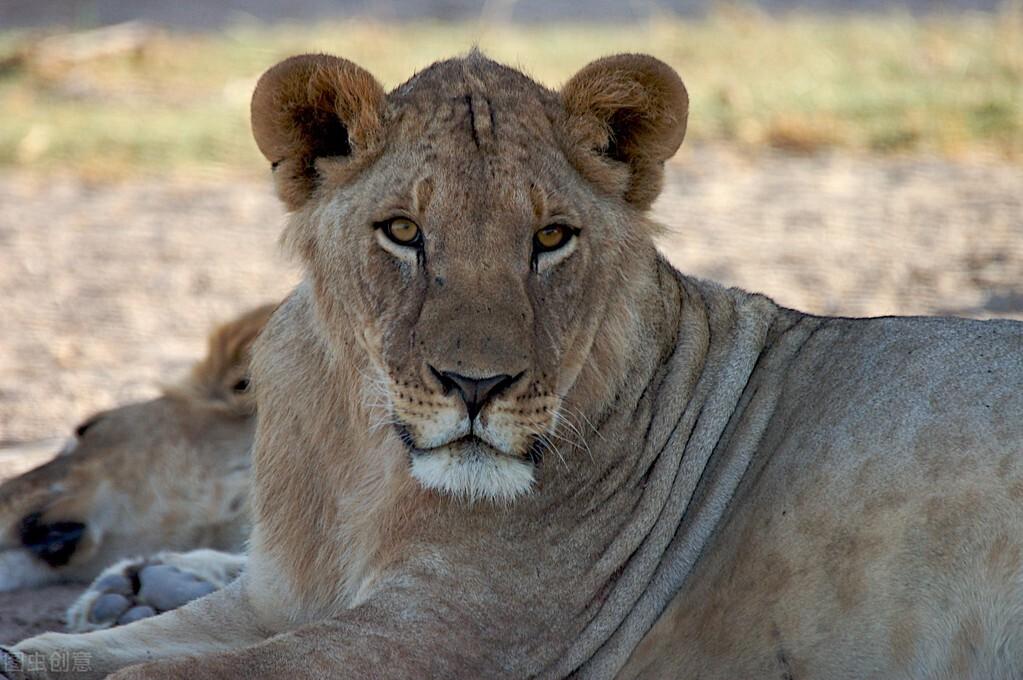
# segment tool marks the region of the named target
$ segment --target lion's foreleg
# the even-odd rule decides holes
[[[370,601],[346,612],[338,618],[306,625],[280,634],[248,648],[211,654],[197,659],[166,660],[127,669],[113,676],[110,680],[251,680],[287,678],[291,680],[354,679],[373,678],[382,680],[424,677],[465,678],[499,678],[510,674],[521,659],[502,657],[497,638],[484,640],[479,636],[492,628],[458,614],[457,608],[437,601],[416,602],[404,596]]]
[[[25,640],[10,650],[21,666],[12,670],[0,666],[10,678],[102,678],[119,669],[136,664],[167,658],[177,658],[215,653],[255,644],[267,636],[245,595],[243,577],[220,590],[175,610],[116,628],[77,635],[49,633]],[[0,659],[8,667],[15,665],[10,659]]]

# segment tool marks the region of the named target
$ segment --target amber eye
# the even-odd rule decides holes
[[[567,225],[553,224],[545,227],[535,232],[534,236],[535,248],[536,252],[546,252],[555,250],[562,247],[568,243],[574,234],[573,229]]]
[[[404,246],[414,246],[418,244],[421,239],[421,233],[419,228],[415,223],[408,219],[404,218],[395,218],[383,224],[382,228],[389,239],[397,244]]]

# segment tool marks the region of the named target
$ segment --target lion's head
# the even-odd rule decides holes
[[[251,345],[274,309],[270,305],[259,307],[216,329],[209,337],[207,356],[194,366],[187,380],[168,387],[163,396],[97,413],[78,425],[63,452],[46,464],[0,484],[0,591],[53,581],[88,579],[117,559],[146,552],[207,546],[236,550],[244,539],[249,523],[248,503],[250,454],[254,428],[255,403],[247,388]]]
[[[379,422],[394,428],[408,448],[412,474],[423,486],[465,497],[510,499],[532,488],[537,461],[580,427],[578,409],[614,399],[617,383],[628,378],[626,349],[639,345],[643,331],[640,311],[613,303],[640,280],[629,275],[639,267],[651,268],[653,226],[641,216],[660,190],[664,163],[680,146],[686,128],[687,94],[676,72],[658,60],[642,55],[622,55],[594,61],[555,92],[474,52],[467,57],[434,64],[388,94],[367,71],[343,59],[322,55],[297,56],[278,64],[261,77],[252,101],[252,124],[257,143],[274,168],[279,195],[293,214],[285,239],[306,260],[321,325],[341,355],[351,352],[337,328],[356,328],[359,351],[365,353],[364,390]]]

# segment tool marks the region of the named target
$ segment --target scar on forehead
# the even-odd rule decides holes
[[[423,213],[427,208],[433,193],[433,179],[429,177],[425,177],[418,180],[414,187],[413,194],[415,202],[415,209],[417,213]]]
[[[547,193],[535,183],[530,185],[530,189],[529,193],[534,215],[538,221],[543,219],[547,213]]]

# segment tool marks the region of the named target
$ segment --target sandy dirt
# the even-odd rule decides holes
[[[280,254],[275,241],[284,219],[267,182],[187,182],[134,181],[115,185],[92,185],[73,178],[49,179],[0,174],[0,448],[0,475],[10,474],[47,455],[73,426],[95,410],[157,393],[159,383],[176,377],[202,352],[208,328],[254,304],[279,299],[297,281],[297,269]],[[783,304],[818,313],[850,315],[927,314],[1023,317],[1023,167],[996,163],[951,163],[931,158],[883,159],[843,154],[806,157],[775,155],[744,156],[721,148],[699,147],[685,151],[669,167],[665,194],[655,207],[656,216],[671,228],[662,245],[674,263],[688,273],[766,293]],[[63,588],[0,596],[0,643],[55,625],[75,589]],[[36,441],[31,460],[16,453]]]
[[[15,643],[23,639],[43,632],[64,630],[64,613],[81,591],[83,587],[73,584],[50,586],[33,591],[23,591],[0,593],[0,643],[5,644]]]

